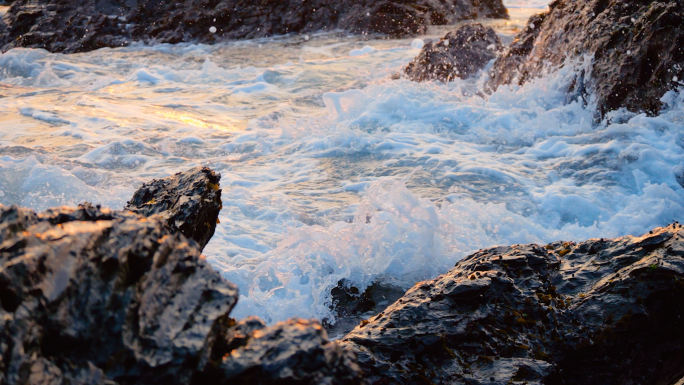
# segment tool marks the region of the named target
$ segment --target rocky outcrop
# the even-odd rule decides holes
[[[188,383],[194,371],[197,357],[207,346],[216,324],[226,323],[228,314],[237,301],[237,288],[224,280],[201,259],[195,243],[169,232],[159,219],[142,220],[135,214],[98,209],[90,207],[53,209],[41,214],[15,207],[0,207],[0,297],[2,318],[0,375],[7,384],[42,383],[105,383],[109,379],[122,383]]]
[[[134,193],[133,197],[127,204],[125,209],[146,217],[154,215],[161,217],[172,232],[179,232],[185,236],[198,242],[200,249],[204,248],[214,234],[222,204],[221,199],[221,191],[219,187],[220,175],[205,167],[197,167],[167,178],[155,180],[145,184]]]
[[[664,228],[656,229],[641,237],[625,237],[613,240],[595,239],[580,243],[556,242],[546,246],[520,245],[482,250],[460,261],[450,272],[433,280],[419,283],[383,312],[359,324],[341,343],[354,349],[371,383],[426,384],[431,383],[480,384],[671,384],[684,374],[684,334],[680,328],[684,311],[684,229],[679,223]]]
[[[0,35],[0,46],[3,51],[16,47],[44,48],[52,52],[83,52],[105,47],[117,47],[127,45],[134,41],[166,43],[193,42],[212,43],[220,40],[252,38],[339,29],[358,34],[377,33],[397,37],[422,33],[430,25],[444,25],[478,17],[507,18],[507,11],[500,0],[357,0],[353,1],[295,0],[283,0],[268,2],[259,2],[240,0],[213,1],[201,0],[168,1],[146,0],[89,0],[74,2],[55,0],[16,0],[3,20],[7,27]]]
[[[450,32],[437,42],[428,42],[422,49],[419,55],[405,68],[405,74],[410,80],[418,82],[433,80],[448,82],[458,78],[466,79],[476,74],[486,66],[489,61],[495,59],[497,54],[502,48],[502,43],[493,29],[478,23],[464,25],[454,32]]]
[[[5,384],[229,384],[357,384],[362,382],[354,354],[327,340],[326,333],[318,322],[295,319],[269,327],[254,317],[237,322],[228,316],[238,299],[238,289],[210,267],[201,255],[197,242],[170,228],[164,216],[156,214],[146,218],[128,211],[115,211],[84,205],[78,208],[57,208],[38,214],[28,209],[0,206],[0,383]]]
[[[634,2],[599,0],[567,1],[557,0],[550,4],[550,10],[547,14],[534,17],[501,59],[497,60],[492,71],[490,88],[495,89],[502,84],[522,84],[532,78],[542,76],[548,69],[564,65],[567,60],[592,60],[589,73],[580,73],[568,92],[579,96],[590,92],[596,97],[600,115],[622,107],[637,112],[657,113],[660,109],[663,94],[681,84],[684,74],[684,6],[683,0],[664,1],[654,0]]]

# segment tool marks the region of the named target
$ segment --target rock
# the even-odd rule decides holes
[[[595,95],[601,117],[608,112],[623,107],[636,112],[658,113],[662,106],[660,99],[664,93],[676,87],[684,76],[684,2],[680,0],[668,1],[651,0],[638,2],[627,2],[600,0],[586,0],[570,1],[556,0],[550,4],[550,12],[531,18],[527,28],[521,32],[504,56],[495,63],[489,87],[494,89],[503,84],[522,84],[531,79],[542,76],[549,65],[556,68],[565,64],[567,60],[580,61],[593,56],[589,72],[579,71],[576,79],[569,89],[569,93],[579,96],[588,92]]]
[[[142,217],[127,211],[114,211],[86,205],[76,208],[51,209],[39,215],[28,209],[0,206],[0,384],[172,384],[202,384],[207,379],[216,384],[268,384],[281,383],[304,384],[361,384],[361,378],[354,354],[327,340],[321,325],[314,321],[293,320],[270,327],[254,317],[237,322],[228,316],[238,298],[238,289],[215,272],[200,255],[198,244],[180,233],[173,233],[161,216]]]
[[[536,384],[671,384],[684,375],[684,334],[679,331],[684,312],[684,229],[679,223],[664,228],[658,228],[641,237],[625,237],[611,240],[595,239],[580,243],[556,242],[546,246],[520,245],[482,250],[462,260],[449,272],[433,280],[418,283],[385,311],[362,323],[344,338],[342,344],[356,350],[362,368],[371,383]]]
[[[221,191],[219,187],[220,175],[205,167],[197,167],[167,178],[155,180],[145,184],[135,192],[125,209],[146,217],[156,215],[164,219],[167,226],[174,232],[180,232],[185,236],[198,242],[202,250],[213,236],[218,220],[218,216],[222,207],[221,196]]]
[[[247,339],[243,346],[234,350],[224,358],[221,366],[222,378],[229,384],[320,384],[326,383],[345,384],[359,384],[361,380],[354,356],[334,343],[328,343],[326,333],[319,323],[300,319],[292,319],[269,328],[264,328],[256,332],[249,328],[252,338]],[[349,370],[354,367],[358,370]]]
[[[502,49],[502,43],[493,29],[478,23],[464,25],[454,32],[450,32],[436,43],[428,42],[422,49],[419,55],[405,68],[405,74],[410,80],[418,82],[434,80],[445,82],[453,81],[456,77],[466,79],[476,74],[481,70],[492,60],[496,58],[497,52]]]
[[[77,382],[79,378],[90,378],[86,383],[104,383],[108,379],[123,383],[188,383],[195,369],[195,359],[206,346],[214,324],[224,322],[237,300],[237,287],[225,281],[201,258],[197,245],[178,234],[172,234],[158,218],[142,219],[135,214],[83,206],[77,209],[59,208],[38,215],[28,209],[0,207],[0,295],[2,327],[0,331],[0,346],[3,358],[0,364],[0,374],[8,384]]]
[[[340,280],[337,286],[331,290],[332,305],[331,308],[336,314],[337,318],[335,323],[330,323],[325,319],[323,323],[327,331],[334,337],[342,337],[352,330],[363,319],[376,314],[382,311],[389,305],[404,295],[406,290],[385,276],[384,278],[375,281],[362,292],[356,287],[346,280]]]
[[[494,65],[489,85],[497,84],[516,84],[521,85],[534,76],[525,70],[525,62],[531,53],[535,45],[535,42],[541,30],[540,27],[548,14],[544,13],[542,14],[534,15],[529,19],[526,27],[519,33],[500,58],[498,58]]]
[[[293,33],[307,33],[339,29],[358,34],[376,33],[396,37],[422,33],[430,25],[444,25],[478,17],[495,18],[508,18],[507,11],[500,0],[361,0],[338,2],[319,0],[282,0],[271,2],[257,2],[241,0],[212,1],[202,0],[167,1],[147,0],[87,0],[76,2],[67,2],[59,0],[16,0],[4,18],[5,28],[0,34],[0,46],[3,52],[15,47],[44,48],[52,52],[83,52],[105,47],[116,47],[128,45],[133,41],[152,43],[168,43],[191,42],[212,43],[220,40],[254,38]]]

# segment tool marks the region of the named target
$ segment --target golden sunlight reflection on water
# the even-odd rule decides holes
[[[231,120],[232,124],[221,124],[210,122],[206,120],[192,115],[188,113],[164,108],[160,106],[154,106],[149,110],[154,114],[164,118],[183,123],[198,128],[207,128],[221,131],[230,132],[241,130],[238,126],[239,121],[223,116],[222,119]]]

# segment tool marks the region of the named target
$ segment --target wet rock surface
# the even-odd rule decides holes
[[[133,41],[164,43],[195,42],[210,43],[222,40],[264,37],[292,33],[306,33],[338,29],[357,34],[377,33],[397,37],[422,33],[430,25],[444,25],[478,17],[507,18],[507,12],[501,0],[397,0],[313,1],[287,0],[260,2],[237,0],[220,1],[192,0],[166,2],[151,0],[88,0],[76,2],[67,2],[59,0],[17,0],[3,19],[6,28],[0,35],[0,46],[3,51],[16,47],[44,48],[52,52],[83,52],[105,47],[116,47],[128,45]]]
[[[491,72],[491,78],[488,86],[495,88],[502,84],[523,84],[533,76],[529,72],[524,70],[526,61],[533,50],[535,42],[541,31],[540,27],[545,19],[548,15],[544,13],[530,17],[527,26],[517,35],[515,39],[506,49],[502,56],[497,59]]]
[[[135,192],[125,209],[146,217],[154,215],[161,217],[172,232],[179,232],[185,236],[198,242],[200,249],[204,248],[214,234],[222,204],[221,200],[220,175],[205,167],[197,167],[187,171],[179,173],[167,178],[154,180],[145,184]]]
[[[405,68],[405,74],[410,80],[418,82],[433,80],[445,82],[452,81],[456,78],[466,79],[476,74],[486,66],[488,62],[496,58],[498,53],[502,48],[502,43],[493,29],[478,23],[464,25],[454,32],[450,32],[437,42],[428,42],[422,49],[420,54]]]
[[[86,204],[76,208],[57,208],[38,214],[28,209],[0,206],[0,383],[7,384],[254,384],[357,384],[362,382],[354,354],[327,340],[327,334],[318,322],[295,319],[268,327],[256,317],[238,321],[228,317],[238,298],[237,288],[225,280],[209,266],[201,255],[197,242],[170,228],[163,216],[155,215],[146,218],[128,211],[111,211]]]
[[[77,382],[104,383],[109,379],[122,383],[188,383],[195,368],[194,358],[203,350],[215,323],[225,322],[228,314],[237,301],[237,287],[225,281],[202,260],[195,243],[169,231],[158,218],[144,219],[131,213],[117,212],[85,206],[77,209],[61,208],[37,214],[27,209],[1,207],[0,212],[0,302],[2,306],[1,353],[0,374],[8,384]]]
[[[532,18],[526,29],[521,32],[503,57],[495,62],[489,87],[494,89],[503,84],[520,84],[544,74],[548,66],[555,67],[563,65],[566,59],[582,60],[594,57],[588,73],[580,73],[568,92],[577,96],[585,96],[588,90],[596,95],[599,112],[602,116],[611,111],[623,107],[636,112],[657,113],[663,105],[660,100],[664,93],[681,84],[684,74],[684,6],[683,0],[626,2],[619,1],[593,0],[568,1],[556,0],[550,4],[550,11],[546,14]]]
[[[337,343],[327,343],[327,334],[318,322],[298,319],[292,319],[268,328],[260,326],[238,325],[236,329],[246,328],[233,334],[231,342],[240,339],[242,344],[238,349],[233,350],[223,359],[218,378],[228,384],[329,384],[361,384],[361,379],[355,356],[344,350]],[[252,338],[244,338],[245,335]]]
[[[396,283],[387,277],[385,277],[374,282],[363,291],[352,285],[348,281],[344,280],[339,281],[337,286],[331,290],[332,304],[332,310],[336,313],[337,319],[334,324],[330,324],[324,319],[324,325],[331,336],[338,337],[342,337],[352,330],[362,320],[370,317],[382,311],[397,300],[403,296],[406,290]]]
[[[679,223],[664,228],[656,229],[641,237],[625,237],[612,240],[595,239],[580,243],[558,242],[546,246],[520,245],[482,250],[462,260],[448,273],[433,280],[419,283],[383,312],[359,325],[341,343],[354,349],[370,382],[376,384],[394,383],[413,384],[436,383],[477,384],[671,384],[684,375],[684,334],[680,327],[684,309],[684,229]]]

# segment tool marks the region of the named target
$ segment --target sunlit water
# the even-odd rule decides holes
[[[89,201],[120,209],[141,183],[198,165],[208,165],[222,174],[223,208],[216,234],[204,252],[213,265],[242,290],[235,316],[258,315],[272,323],[293,316],[335,319],[330,311],[330,288],[343,278],[362,288],[375,279],[388,279],[405,287],[447,271],[458,260],[478,248],[500,245],[638,234],[684,217],[684,191],[676,179],[684,163],[684,101],[675,92],[663,96],[668,107],[657,118],[620,111],[611,115],[613,124],[595,123],[595,107],[567,99],[563,91],[571,77],[571,67],[520,88],[503,88],[485,99],[480,92],[484,77],[447,84],[391,80],[418,52],[419,40],[363,40],[327,34],[276,38],[214,45],[139,46],[72,55],[50,54],[41,50],[15,49],[0,56],[0,203],[43,209]],[[508,42],[533,11],[516,7],[511,21],[488,21]],[[438,28],[427,38],[437,38],[451,28]],[[508,4],[521,7],[542,4],[519,1]]]

